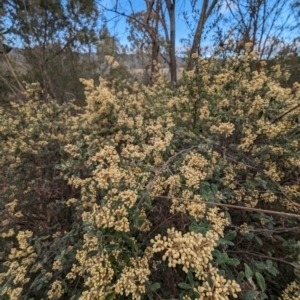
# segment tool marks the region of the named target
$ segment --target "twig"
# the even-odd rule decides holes
[[[296,232],[300,231],[300,227],[298,226],[296,227],[288,228],[284,228],[266,229],[257,229],[249,230],[250,232],[261,233],[279,233],[292,232]],[[240,226],[230,225],[229,227],[235,229],[236,231],[239,227]]]
[[[283,217],[288,217],[299,218],[300,220],[300,214],[286,213],[277,211],[267,210],[255,208],[241,206],[230,204],[221,203],[215,202],[203,201],[191,199],[182,198],[165,196],[155,195],[153,196],[156,198],[161,198],[172,199],[188,201],[205,204],[208,205],[217,206],[241,210],[252,211],[266,214],[277,215]]]
[[[257,253],[255,253],[243,250],[236,250],[238,251],[232,250],[225,250],[229,253],[244,254],[246,254],[252,256],[260,257],[261,258],[266,258],[275,261],[281,262],[288,265],[293,266],[293,264],[282,259],[269,256]]]
[[[60,54],[75,40],[76,36],[76,35],[72,37],[71,37],[61,49],[60,49],[50,57],[46,58],[45,62],[47,63],[48,61],[53,59]]]
[[[5,57],[6,64],[9,70],[13,77],[16,81],[21,91],[24,92],[25,90],[23,86],[20,82],[16,73],[9,59],[9,58],[6,53],[3,53],[4,59]]]
[[[300,104],[299,104],[295,106],[290,109],[276,118],[276,119],[271,122],[271,124],[273,124],[277,122],[279,120],[285,116],[289,113],[298,108],[299,106],[300,108]]]
[[[145,240],[146,241],[147,241],[149,237],[150,237],[152,233],[156,231],[156,229],[157,229],[163,224],[167,222],[171,219],[175,217],[175,216],[179,214],[179,212],[175,213],[174,215],[172,215],[166,219],[164,220],[159,224],[150,232]]]
[[[181,299],[174,298],[166,299],[161,297],[156,291],[152,290],[156,295],[158,298],[158,299],[163,300],[179,300]]]
[[[216,148],[223,152],[224,157],[225,156],[236,163],[240,163],[241,162],[247,166],[249,168],[251,168],[258,171],[262,173],[272,181],[274,185],[276,185],[279,190],[281,193],[291,204],[300,208],[300,204],[297,203],[291,200],[287,194],[283,191],[281,185],[277,182],[270,176],[264,173],[262,169],[257,166],[252,166],[248,164],[246,164],[244,160],[238,161],[233,157],[226,153],[226,150],[216,146]],[[284,114],[286,114],[291,111],[291,110],[286,113]],[[250,162],[254,164],[256,164],[252,162],[252,161]],[[297,107],[300,106],[300,105],[297,105]],[[296,107],[292,108],[295,109]],[[277,120],[279,119],[278,117]]]
[[[288,114],[299,107],[300,107],[300,104],[297,104],[297,105],[291,108],[276,118],[271,122],[270,123],[270,124],[274,124],[275,123],[279,120],[281,119]],[[255,145],[254,142],[258,140],[258,139],[262,137],[263,133],[263,132],[259,134],[258,134],[254,141],[253,142],[250,146],[249,150]]]
[[[190,151],[193,149],[197,148],[199,146],[192,146],[192,147],[180,151],[171,157],[161,166],[157,169],[155,171],[155,175],[151,181],[149,183],[146,188],[146,190],[143,195],[139,201],[137,205],[137,208],[139,208],[143,202],[145,198],[146,195],[149,194],[149,193],[152,188],[154,183],[157,178],[161,173],[174,159],[182,154]]]

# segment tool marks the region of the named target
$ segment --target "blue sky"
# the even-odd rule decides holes
[[[187,38],[189,33],[191,32],[183,16],[183,12],[187,12],[192,25],[192,26],[196,24],[192,20],[192,12],[191,3],[196,3],[196,8],[200,9],[202,4],[202,0],[177,0],[176,5],[176,42],[177,56],[185,50],[183,45],[180,39]],[[121,44],[128,44],[127,38],[129,30],[126,22],[126,18],[115,14],[115,13],[106,11],[105,14],[107,21],[108,21],[106,25],[112,35],[116,36],[120,40]],[[141,11],[145,10],[146,4],[145,5],[146,0],[131,0],[131,6],[129,0],[96,0],[100,3],[108,8],[112,9],[115,3],[118,3],[117,10],[126,14],[129,15],[133,12]],[[237,9],[236,5],[232,3],[234,0],[219,0],[221,7],[219,11],[221,13],[222,17],[229,20],[228,24],[221,23],[223,33],[226,34],[229,30],[232,23],[232,13],[236,13]],[[282,11],[281,19],[277,20],[279,24],[285,21],[285,19],[289,12],[288,2],[292,0],[268,0],[269,5],[276,2],[284,1],[286,7],[286,11]],[[213,44],[213,34],[216,28],[215,26],[208,34],[206,40],[202,41],[202,46],[212,48]],[[209,20],[208,24],[217,17],[215,12]],[[290,40],[294,37],[288,32],[285,38]],[[238,4],[243,2],[246,0],[236,0]],[[99,26],[101,26],[101,20],[99,20]],[[18,43],[17,39],[14,40]]]
[[[186,11],[189,16],[190,14],[190,22],[192,17],[191,12],[191,5],[188,3],[192,1],[178,1],[176,9],[176,41],[177,49],[180,51],[182,47],[181,39],[186,38],[189,31],[189,29],[183,16],[183,12]],[[127,44],[128,42],[127,38],[128,34],[128,26],[126,22],[126,18],[119,16],[112,12],[106,12],[106,16],[108,20],[107,26],[111,34],[117,36],[122,44]],[[133,12],[142,11],[146,9],[145,0],[132,0],[132,6],[129,6],[127,0],[119,0],[118,3],[118,11],[126,13],[128,15]],[[221,11],[224,15],[229,13],[225,0],[221,0],[222,4]],[[114,1],[102,1],[103,5],[108,8],[112,9],[114,5]],[[197,1],[196,7],[200,8],[202,1]],[[227,3],[233,7],[228,0]],[[216,15],[213,15],[212,18],[216,17]]]
[[[181,42],[181,38],[187,38],[190,31],[183,16],[183,12],[186,11],[192,24],[192,12],[191,3],[196,3],[196,8],[200,9],[202,5],[202,1],[190,0],[183,0],[181,1],[177,1],[176,14],[176,44],[178,53],[182,52],[184,48]],[[117,36],[122,44],[128,44],[127,39],[128,33],[126,21],[124,17],[117,16],[113,13],[107,11],[106,16],[109,21],[107,26],[111,33],[112,34]],[[228,19],[228,23],[221,23],[221,27],[223,34],[227,34],[234,21],[232,14],[236,14],[238,10],[233,0],[219,0],[221,7],[219,11],[221,14],[223,19]],[[128,5],[129,1],[127,0],[119,0],[117,10],[125,13],[128,15],[134,11],[134,12],[145,10],[145,0],[132,0],[132,6]],[[273,4],[282,2],[284,6],[281,12],[281,16],[276,21],[278,25],[282,25],[286,20],[288,15],[291,11],[289,6],[290,0],[268,0],[268,5],[272,6]],[[202,46],[210,48],[213,46],[213,34],[216,27],[213,28],[215,29],[207,33],[206,40],[202,41]],[[103,5],[109,8],[113,8],[115,1],[111,0],[102,1]],[[291,40],[294,38],[289,31],[282,33],[285,40]],[[217,17],[215,12],[208,21],[208,25]],[[244,2],[243,0],[234,0],[240,4]],[[273,36],[270,32],[270,37],[278,35],[274,31]],[[293,23],[293,16],[289,21]]]

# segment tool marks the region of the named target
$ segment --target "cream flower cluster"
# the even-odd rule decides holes
[[[34,248],[30,244],[28,240],[32,237],[33,233],[27,230],[28,231],[19,231],[17,235],[17,239],[19,244],[19,248],[12,248],[9,257],[9,261],[5,262],[4,265],[8,266],[8,270],[4,273],[0,273],[0,285],[6,276],[10,277],[14,286],[14,289],[8,286],[4,287],[0,294],[0,296],[9,295],[10,299],[15,300],[19,299],[23,290],[22,286],[29,282],[30,279],[28,275],[28,271],[34,263],[38,255],[34,252]]]
[[[237,298],[237,293],[241,291],[241,288],[238,283],[234,280],[228,280],[226,279],[222,276],[217,273],[217,269],[213,268],[210,264],[209,268],[210,278],[213,283],[212,287],[206,280],[201,286],[200,286],[196,289],[195,289],[200,295],[199,300],[216,300],[214,299],[227,300],[232,298],[230,297]]]
[[[194,195],[193,199],[178,199],[176,198],[172,199],[172,204],[170,208],[170,212],[173,214],[177,212],[181,212],[185,214],[189,215],[195,218],[196,221],[199,221],[203,219],[206,211],[206,205],[205,203],[201,203],[201,201],[203,201],[202,197],[199,195]]]
[[[205,238],[202,234],[191,232],[184,234],[172,228],[167,230],[167,236],[158,235],[153,239],[151,240],[153,253],[163,252],[162,261],[168,261],[169,268],[173,268],[178,265],[181,266],[183,271],[187,273],[191,268],[195,269],[195,276],[205,282],[196,289],[194,290],[200,294],[200,298],[196,299],[229,299],[229,295],[237,299],[237,293],[242,290],[235,280],[228,280],[218,274],[218,270],[209,262],[212,260],[212,252],[217,243],[218,235],[213,231],[207,231]],[[206,280],[209,276],[213,284],[211,287]]]
[[[228,122],[226,123],[220,123],[218,126],[214,125],[211,126],[210,129],[211,132],[216,132],[220,134],[224,134],[225,137],[228,137],[232,135],[234,131],[235,127],[234,124]]]
[[[91,224],[93,224],[94,228],[113,228],[117,231],[124,232],[129,232],[130,228],[129,229],[128,213],[125,207],[113,207],[110,203],[102,207],[98,205],[94,204],[92,212],[83,212],[82,217],[83,221],[87,221]]]
[[[146,212],[145,209],[141,209],[139,213],[139,220],[143,223],[139,226],[139,230],[143,232],[147,232],[151,230],[152,226],[152,224],[147,218]]]
[[[295,282],[290,283],[287,287],[283,292],[280,298],[280,300],[299,300],[300,298],[300,289],[298,284],[294,281]]]
[[[77,275],[85,276],[85,280],[84,284],[87,289],[83,291],[79,299],[83,300],[98,299],[105,299],[108,293],[114,291],[111,282],[114,275],[114,271],[111,264],[109,259],[109,255],[97,250],[99,242],[99,239],[95,236],[84,234],[84,241],[83,250],[78,250],[76,256],[78,264],[73,264],[72,270],[67,274],[67,278],[71,280],[75,279]],[[92,256],[87,255],[92,251],[97,253]]]
[[[182,166],[180,169],[181,173],[183,174],[186,179],[186,185],[189,187],[199,187],[200,181],[204,180],[207,177],[208,173],[207,167],[208,165],[208,161],[200,154],[193,152],[186,156]]]
[[[148,281],[150,273],[151,273],[149,269],[148,260],[145,256],[141,258],[132,258],[130,261],[131,267],[126,266],[123,270],[120,277],[115,286],[115,292],[118,294],[125,295],[127,298],[131,294],[132,299],[136,300],[140,300],[145,292],[146,291],[145,284]]]
[[[219,208],[217,207],[212,207],[214,208],[209,208],[206,215],[206,219],[211,222],[213,230],[220,236],[223,236],[224,234],[224,227],[229,225],[230,223],[228,219],[225,216],[224,212],[219,212]]]
[[[162,237],[160,234],[151,240],[153,251],[155,253],[159,252],[164,251],[163,258],[162,256],[163,261],[168,260],[168,267],[176,267],[177,265],[181,265],[183,271],[187,273],[190,268],[195,268],[198,275],[202,276],[204,268],[209,262],[212,258],[212,251],[216,245],[216,242],[218,238],[217,234],[211,231],[208,231],[205,237],[200,233],[190,232],[183,234],[173,228],[167,229],[167,236]]]

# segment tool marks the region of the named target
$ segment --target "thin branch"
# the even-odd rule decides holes
[[[167,299],[163,298],[154,290],[152,290],[156,295],[158,298],[158,299],[163,300],[179,300],[181,299],[173,298]]]
[[[21,91],[24,92],[25,90],[23,86],[19,80],[17,75],[8,57],[6,53],[3,53],[3,55],[4,57],[8,68],[13,77],[16,81]]]
[[[108,8],[99,2],[97,2],[99,6],[103,8],[105,10],[109,12],[112,12],[129,19],[139,24],[139,25],[144,26],[144,23],[140,21],[136,18],[131,15],[126,14],[125,12],[121,12],[117,10]]]
[[[212,12],[212,11],[216,5],[218,1],[219,0],[214,0],[211,4],[207,11],[205,15],[205,18],[208,19],[208,18]]]
[[[151,231],[147,236],[145,240],[146,242],[148,239],[152,234],[153,233],[162,225],[170,220],[176,216],[180,214],[180,212],[178,212],[165,219],[160,223],[153,229]]]
[[[157,178],[162,172],[174,159],[183,154],[192,150],[193,149],[197,148],[199,146],[192,146],[192,147],[180,151],[171,157],[161,166],[157,169],[153,171],[155,171],[155,175],[151,181],[149,183],[146,188],[146,190],[143,195],[139,201],[137,205],[137,208],[139,208],[143,202],[145,198],[146,195],[149,194],[152,188],[154,183]]]
[[[269,229],[265,228],[261,229],[256,229],[250,230],[249,228],[249,232],[262,233],[279,233],[296,232],[300,232],[300,228],[298,225],[297,227],[285,228],[280,227],[280,228]],[[238,230],[239,228],[239,226],[233,225],[229,225],[229,227],[235,229],[233,230]]]
[[[225,250],[229,253],[242,254],[246,254],[250,256],[253,256],[267,259],[283,263],[294,267],[292,263],[289,262],[282,259],[265,255],[257,253],[255,253],[243,250],[236,250],[238,251],[232,250]]]
[[[170,60],[168,60],[166,56],[162,53],[160,53],[160,55],[167,64],[170,65]]]
[[[276,215],[283,217],[288,217],[299,218],[300,220],[300,214],[286,213],[277,211],[260,209],[256,208],[241,206],[230,204],[221,203],[215,202],[203,201],[191,199],[176,197],[163,196],[157,195],[153,195],[153,197],[158,198],[173,199],[187,201],[199,203],[208,205],[209,206],[217,206],[234,209],[249,211],[261,213],[265,214]]]
[[[271,124],[273,124],[277,122],[277,121],[281,119],[288,114],[299,107],[300,107],[300,102],[299,104],[293,107],[281,115],[271,122]]]
[[[68,40],[64,46],[53,55],[52,56],[47,58],[45,61],[47,63],[48,61],[53,59],[60,54],[75,40],[76,36],[76,35],[74,36]]]
[[[266,174],[263,174],[266,176],[272,181],[274,185],[276,185],[281,194],[285,197],[285,199],[289,201],[289,203],[295,206],[299,209],[300,209],[300,204],[297,203],[291,200],[289,196],[283,191],[281,185],[277,182],[270,176]],[[234,161],[236,163],[240,163],[233,157],[226,153],[225,149],[223,149],[219,147],[216,145],[215,147],[220,150],[219,151],[223,152],[223,155],[227,157],[230,160]],[[259,172],[263,172],[263,170],[257,166],[252,166],[248,164],[243,160],[239,162],[241,162],[247,166],[247,167],[258,171]],[[296,106],[300,106],[300,104]],[[295,109],[296,107],[292,108]],[[290,109],[289,113],[291,111]],[[251,162],[251,163],[255,164],[252,162]]]
[[[164,13],[162,9],[161,10],[161,14],[160,19],[165,35],[167,43],[170,44],[170,40],[168,31],[166,21],[164,17],[163,18],[163,13]]]

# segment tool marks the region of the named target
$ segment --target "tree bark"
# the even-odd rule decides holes
[[[209,2],[209,0],[203,0],[200,18],[199,18],[195,32],[191,49],[190,50],[188,62],[187,66],[187,70],[191,70],[193,68],[193,64],[192,55],[195,53],[201,54],[199,52],[202,35],[206,21],[212,12],[218,1],[219,0],[213,0],[213,1],[209,7],[208,8]]]
[[[168,42],[169,49],[169,54],[170,58],[169,65],[171,81],[172,83],[176,83],[177,81],[177,64],[176,59],[175,40],[176,36],[175,25],[175,6],[176,0],[170,1],[172,0],[166,0],[167,7],[170,21],[170,38]]]
[[[147,9],[144,20],[144,27],[148,33],[151,39],[151,47],[152,45],[151,54],[151,66],[150,85],[153,85],[155,81],[155,75],[156,75],[158,71],[157,66],[160,49],[159,41],[158,36],[159,14],[160,8],[160,1],[156,1],[156,8],[154,12],[154,10],[155,0],[146,0],[147,8]],[[154,27],[150,25],[151,14],[155,13],[155,17],[154,21],[155,21]]]

